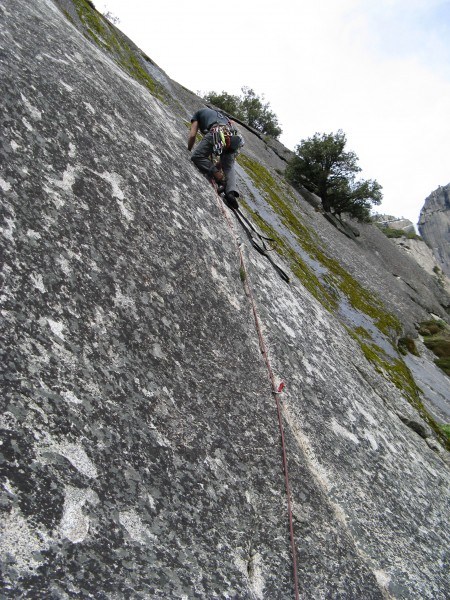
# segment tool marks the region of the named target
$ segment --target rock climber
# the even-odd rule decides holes
[[[191,118],[191,127],[188,139],[188,150],[191,151],[194,146],[199,129],[204,137],[193,152],[191,159],[200,171],[207,174],[217,182],[219,186],[225,193],[225,201],[229,207],[235,209],[239,207],[237,199],[239,194],[236,188],[235,160],[239,149],[245,142],[236,129],[233,123],[224,115],[220,111],[208,108],[203,108],[196,111]],[[211,161],[211,155],[221,158],[218,162]]]

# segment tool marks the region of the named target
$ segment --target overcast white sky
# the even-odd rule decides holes
[[[347,135],[347,149],[357,153],[363,179],[376,179],[383,187],[384,201],[377,211],[411,219],[416,224],[425,199],[437,186],[450,183],[450,0],[279,0],[272,2],[257,0],[229,0],[225,2],[190,0],[162,0],[156,3],[145,0],[93,0],[101,12],[108,10],[120,19],[119,27],[173,79],[194,92],[221,91],[239,95],[242,86],[248,86],[270,103],[284,131],[280,139],[289,149],[316,132],[329,133],[342,129]]]

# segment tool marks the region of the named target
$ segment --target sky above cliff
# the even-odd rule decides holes
[[[279,0],[275,3],[262,3],[258,0],[230,0],[225,3],[175,0],[153,3],[143,0],[107,0],[95,4],[101,12],[109,11],[120,19],[119,27],[173,79],[194,92],[223,91],[239,95],[242,86],[248,86],[265,99],[277,116],[283,132],[279,140],[292,150],[302,140],[318,132],[330,133],[342,129],[347,135],[347,149],[357,153],[363,179],[376,179],[383,187],[384,200],[378,211],[409,219],[416,223],[425,198],[439,186],[450,182],[450,0],[342,0],[321,0],[315,3]]]

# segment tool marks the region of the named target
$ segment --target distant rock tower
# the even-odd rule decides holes
[[[445,186],[441,186],[436,190],[432,192],[425,202],[420,214],[418,226],[420,234],[432,250],[435,256],[437,261],[447,275],[450,276],[450,183]]]

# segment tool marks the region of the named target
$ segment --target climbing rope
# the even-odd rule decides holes
[[[239,208],[232,209],[235,216],[247,235],[252,245],[261,255],[265,256],[283,280],[288,283],[290,282],[289,276],[277,265],[269,254],[274,248],[268,246],[267,242],[277,243],[273,238],[266,237],[259,233],[251,222],[243,214]]]
[[[275,399],[282,449],[283,467],[285,479],[285,486],[286,490],[291,549],[293,565],[293,571],[295,595],[295,600],[299,600],[298,577],[292,506],[289,478],[287,457],[285,440],[281,409],[280,396],[285,386],[284,381],[277,385],[276,379],[272,368],[257,311],[256,302],[250,285],[248,273],[246,268],[242,246],[238,241],[234,232],[233,225],[225,208],[223,202],[218,193],[216,182],[212,182],[216,193],[217,202],[230,230],[235,238],[239,252],[241,277],[243,281],[245,291],[250,303],[258,336],[260,350],[264,358],[272,389],[272,393]]]

